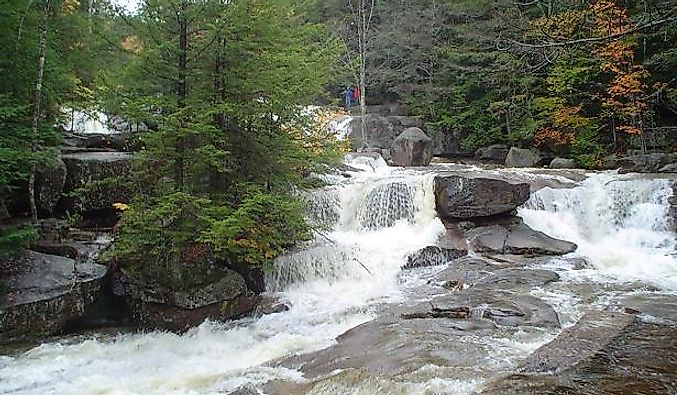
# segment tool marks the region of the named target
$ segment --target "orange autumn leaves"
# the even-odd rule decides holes
[[[633,44],[630,39],[624,37],[623,39],[613,40],[603,44],[595,51],[602,61],[600,67],[602,71],[610,74],[611,80],[606,88],[602,98],[603,117],[610,119],[616,130],[629,134],[641,134],[643,126],[643,113],[648,109],[644,98],[647,87],[644,81],[650,75],[643,66],[634,64],[634,55]],[[634,27],[625,9],[621,8],[614,0],[598,0],[591,8],[594,19],[596,33],[601,36],[611,36],[621,34],[628,31]]]
[[[541,148],[546,148],[554,152],[559,152],[563,150],[568,146],[574,143],[575,139],[575,130],[579,128],[589,125],[589,119],[581,116],[582,107],[580,106],[567,106],[561,107],[554,111],[551,117],[552,126],[544,126],[535,131],[534,138],[534,146]]]
[[[578,134],[582,132],[597,134],[605,130],[613,136],[614,148],[623,146],[624,136],[633,135],[643,137],[644,120],[648,107],[646,100],[649,72],[635,61],[635,36],[629,34],[636,26],[625,9],[615,0],[598,0],[583,10],[570,10],[538,21],[534,26],[559,40],[594,37],[603,39],[590,44],[588,58],[589,62],[583,65],[560,63],[551,70],[548,89],[550,97],[541,99],[539,103],[548,119],[535,130],[533,140],[534,146],[556,152],[564,152],[576,142]],[[602,83],[592,85],[587,92],[585,86],[575,87],[586,79]]]

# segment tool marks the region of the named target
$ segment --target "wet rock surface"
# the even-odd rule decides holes
[[[491,254],[509,254],[534,256],[545,255],[562,255],[573,252],[577,249],[576,244],[566,241],[553,238],[542,232],[534,230],[520,221],[514,221],[511,223],[506,223],[495,225],[477,227],[470,230],[466,233],[470,245],[473,250],[480,253]]]
[[[412,253],[407,258],[407,262],[403,267],[403,269],[408,269],[420,267],[443,265],[450,261],[461,257],[467,255],[467,250],[462,250],[451,248],[444,248],[436,246],[429,246]]]
[[[425,302],[402,314],[402,319],[433,318],[485,319],[503,326],[531,326],[551,328],[559,328],[559,321],[557,315],[552,307],[538,298],[528,295],[521,295],[510,292],[480,289],[473,289],[436,297],[429,302]],[[490,287],[489,283],[484,285]]]
[[[224,320],[240,317],[253,311],[257,301],[254,293],[248,289],[245,279],[238,273],[233,270],[222,268],[214,268],[199,274],[205,278],[188,285],[183,283],[180,279],[166,279],[163,285],[155,281],[149,281],[132,273],[125,273],[124,282],[125,293],[135,322],[143,328],[182,331],[202,323],[205,319]]]
[[[363,372],[371,376],[395,376],[406,375],[431,364],[461,372],[473,368],[481,375],[489,345],[472,339],[496,336],[509,336],[512,331],[529,329],[538,330],[556,330],[560,325],[558,315],[550,305],[528,293],[534,288],[547,286],[558,279],[557,273],[544,270],[522,269],[475,257],[465,257],[451,261],[448,267],[434,274],[426,289],[416,289],[414,295],[430,295],[430,300],[389,307],[375,319],[354,328],[338,337],[336,345],[314,353],[289,358],[277,362],[282,366],[300,369],[309,382],[301,385],[273,383],[266,387],[274,393],[314,393],[325,386],[327,380],[349,372]],[[456,281],[458,288],[447,287],[448,283]]]
[[[608,311],[590,311],[576,325],[564,331],[553,341],[542,347],[529,356],[515,373],[487,384],[481,394],[522,394],[527,393],[550,394],[577,393],[592,394],[674,394],[677,378],[677,326],[644,322],[633,314]]]
[[[253,312],[254,315],[266,315],[279,313],[290,310],[289,304],[283,300],[277,297],[269,295],[258,295],[256,299],[256,303]]]
[[[483,177],[468,177],[452,174],[446,175],[442,174],[435,177],[435,192],[437,212],[440,217],[448,219],[463,219],[492,216],[511,212],[528,200],[530,193],[529,183],[513,183],[498,179]]]
[[[435,274],[430,283],[443,287],[450,290],[455,290],[462,289],[467,286],[471,286],[480,280],[489,276],[495,271],[502,267],[483,259],[472,257],[467,257],[456,260],[446,268]]]
[[[468,333],[489,335],[495,326],[489,321],[474,321],[463,319],[457,320],[445,318],[417,319],[404,319],[400,317],[402,311],[392,311],[374,320],[353,328],[338,338],[336,345],[324,350],[282,361],[282,365],[301,369],[306,377],[311,379],[330,374],[338,369],[356,369],[365,370],[375,374],[399,375],[435,360],[437,364],[469,368],[481,362],[482,357],[477,353],[479,346],[460,343],[458,338]],[[467,347],[472,347],[474,352],[469,354]]]
[[[101,292],[107,267],[89,262],[78,262],[73,259],[31,251],[27,251],[17,262],[18,269],[1,280],[7,291],[4,298],[0,303],[0,338],[4,341],[50,335],[62,329],[68,320],[76,318],[84,314],[86,309],[93,304]]]

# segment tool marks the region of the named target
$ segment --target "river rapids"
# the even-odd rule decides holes
[[[55,339],[31,349],[0,356],[0,394],[157,395],[229,394],[247,387],[247,393],[271,393],[266,383],[308,383],[303,372],[276,361],[321,350],[334,345],[339,335],[378,316],[385,306],[399,304],[418,297],[415,292],[438,267],[401,271],[407,254],[434,243],[445,229],[435,212],[433,177],[437,169],[391,169],[381,160],[356,156],[348,164],[363,171],[352,173],[350,178],[329,176],[329,187],[305,196],[309,203],[309,219],[319,230],[314,241],[277,259],[274,270],[267,274],[268,292],[284,300],[291,308],[285,312],[228,323],[207,322],[181,335],[167,332],[92,334]],[[545,260],[539,267],[557,271],[562,279],[557,286],[531,292],[553,306],[564,328],[574,324],[589,308],[611,304],[621,299],[649,294],[677,300],[677,260],[674,221],[668,215],[673,180],[609,173],[588,174],[572,188],[541,188],[517,212],[528,225],[551,236],[574,242],[580,247],[574,254]],[[377,377],[335,371],[334,378],[309,388],[305,393],[360,394],[469,394],[481,390],[488,377],[506,373],[537,348],[556,338],[560,330],[539,329],[514,332],[508,337],[476,338],[465,340],[483,344],[478,355],[467,355],[467,361],[482,361],[482,374],[428,363],[402,377]],[[504,170],[514,177],[531,180],[547,177],[558,178],[557,173],[539,174],[525,170]],[[437,165],[475,173],[482,170],[458,165]],[[572,270],[574,263],[583,259],[590,264],[581,270]],[[416,338],[403,338],[401,342],[417,342]],[[469,362],[459,360],[459,367]]]

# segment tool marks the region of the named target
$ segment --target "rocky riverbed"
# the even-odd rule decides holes
[[[562,170],[483,170],[477,167],[439,164],[419,169],[392,169],[376,156],[357,157],[345,171],[329,178],[333,184],[309,196],[311,220],[331,229],[304,246],[278,259],[274,270],[254,275],[234,266],[225,276],[206,277],[191,291],[138,287],[138,283],[126,284],[123,298],[131,308],[126,316],[147,328],[169,328],[179,332],[96,332],[88,337],[65,337],[24,352],[8,352],[0,360],[0,393],[97,393],[105,390],[126,393],[264,393],[275,394],[365,393],[457,394],[484,393],[667,393],[675,379],[677,352],[674,347],[677,276],[672,199],[674,178]],[[86,313],[94,302],[89,291],[106,294],[106,272],[89,261],[98,251],[79,235],[80,245],[66,237],[58,243],[42,243],[41,252],[30,253],[36,262],[49,253],[49,267],[59,267],[55,298],[73,302],[49,304],[68,308],[42,309],[46,332],[59,333],[71,322],[92,316]],[[3,305],[3,328],[20,328],[20,320],[8,312],[29,306],[23,298]],[[224,300],[249,299],[239,312],[222,308]],[[216,319],[244,317],[230,323],[206,322],[185,331],[205,318]],[[35,380],[38,371],[49,379]]]

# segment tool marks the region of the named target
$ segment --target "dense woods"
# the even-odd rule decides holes
[[[163,262],[209,252],[223,258],[261,266],[310,233],[294,193],[308,182],[307,175],[340,158],[340,146],[329,139],[307,137],[315,126],[305,107],[337,96],[339,87],[360,86],[362,114],[371,104],[402,103],[412,115],[422,116],[431,135],[450,135],[459,141],[462,155],[496,142],[534,148],[576,159],[581,166],[596,168],[606,156],[633,150],[674,150],[677,121],[677,89],[674,83],[677,66],[677,8],[671,0],[624,1],[616,0],[489,1],[279,0],[145,0],[136,13],[129,13],[104,0],[4,0],[1,7],[0,104],[0,216],[9,217],[5,203],[18,195],[30,201],[36,172],[55,165],[60,137],[58,125],[66,108],[103,111],[149,127],[141,134],[133,180],[125,181],[134,193],[110,257],[133,262],[151,254]],[[15,250],[36,235],[32,227],[15,224],[3,227],[0,241],[3,251]],[[32,203],[29,215],[36,221],[37,211]]]
[[[574,157],[584,166],[597,167],[605,155],[624,152],[629,149],[648,150],[674,147],[676,102],[674,85],[676,7],[673,1],[454,1],[425,0],[404,2],[380,1],[370,2],[371,29],[367,40],[366,83],[367,104],[391,101],[406,103],[411,112],[426,117],[430,133],[456,134],[466,152],[494,143],[504,143],[539,148]],[[316,16],[321,20],[329,20],[333,30],[347,43],[346,63],[357,69],[354,53],[359,53],[359,37],[354,34],[355,19],[344,1],[323,2]]]

